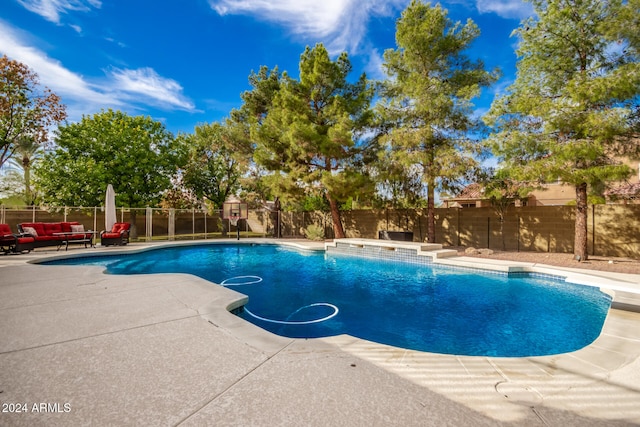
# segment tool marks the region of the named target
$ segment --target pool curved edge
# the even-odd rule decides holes
[[[211,299],[198,309],[199,315],[213,325],[227,331],[231,335],[248,345],[257,349],[270,357],[295,339],[278,336],[247,321],[232,313],[247,304],[248,299],[246,295],[223,286],[212,286],[210,289],[212,293]],[[208,240],[137,243],[121,246],[102,247],[98,246],[93,250],[80,252],[61,252],[53,250],[40,251],[22,255],[14,260],[19,264],[25,263],[38,265],[49,261],[76,258],[85,258],[148,252],[170,246],[195,246],[241,244],[249,245],[264,244],[283,246],[294,248],[301,251],[324,251],[324,247],[318,243],[305,244],[301,241],[276,241],[261,239],[218,239]],[[196,281],[202,281],[212,283],[196,276],[183,273],[161,273],[165,275],[187,276]]]
[[[238,292],[222,286],[217,286],[212,288],[212,299],[202,306],[198,308],[199,315],[213,325],[226,331],[237,339],[254,348],[264,353],[269,357],[279,352],[282,348],[294,340],[293,339],[279,336],[263,329],[233,314],[233,312],[247,304],[248,300],[247,296]]]
[[[424,249],[425,245],[419,243],[382,241],[370,239],[342,239],[341,242],[352,242],[389,247],[395,246],[415,249],[420,256],[433,256],[433,264],[458,268],[507,273],[529,273],[549,275],[563,278],[568,283],[597,287],[613,299],[603,330],[611,313],[611,309],[640,312],[640,275],[620,274],[610,278],[611,273],[557,267],[548,265],[460,256],[449,256],[440,258],[429,251]],[[328,244],[304,240],[276,240],[254,239],[218,239],[209,240],[139,243],[121,247],[96,248],[99,250],[77,253],[34,253],[26,262],[36,264],[57,259],[100,256],[147,252],[169,246],[192,246],[242,244],[251,245],[260,244],[285,246],[304,251],[325,251]],[[213,324],[242,335],[251,341],[255,340],[257,347],[269,353],[272,346],[265,343],[262,332],[268,334],[278,348],[282,339],[290,342],[291,339],[275,335],[231,313],[246,304],[249,298],[240,292],[224,289],[233,293],[233,298],[217,295],[199,310],[200,314]],[[598,341],[599,336],[591,345]]]
[[[433,264],[447,267],[486,272],[493,272],[505,274],[520,273],[527,273],[554,276],[569,283],[594,287],[609,290],[608,294],[614,297],[613,303],[624,309],[634,311],[640,311],[640,274],[629,274],[605,272],[593,270],[578,269],[558,267],[544,264],[462,256],[458,256],[456,250],[442,249],[442,245],[416,242],[407,242],[354,238],[344,238],[325,243],[325,248],[328,252],[340,245],[356,248],[375,247],[390,250],[402,250],[412,252],[417,259],[426,259]]]
[[[599,288],[600,291],[605,293],[612,298],[611,307],[627,311],[640,312],[640,275],[620,274],[591,270],[564,268],[541,264],[522,263],[510,261],[503,261],[466,257],[449,258],[444,262],[434,260],[435,264],[469,268],[469,262],[475,262],[476,268],[480,265],[483,270],[490,270],[506,272],[516,272],[547,275],[559,277],[567,283]]]
[[[302,251],[324,251],[324,246],[310,242],[310,244],[304,244],[304,241],[269,240],[261,239],[244,239],[240,240],[232,239],[217,239],[215,240],[173,241],[138,243],[129,244],[124,246],[113,246],[103,247],[97,246],[90,251],[78,252],[62,252],[49,250],[45,251],[32,252],[28,254],[22,254],[20,259],[24,262],[32,264],[37,264],[60,259],[92,257],[98,257],[108,255],[118,255],[132,253],[141,253],[155,250],[170,246],[196,246],[237,244],[244,245],[253,245],[257,244],[285,246],[295,248]]]

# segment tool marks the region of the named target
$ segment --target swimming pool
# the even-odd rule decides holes
[[[248,295],[249,301],[239,316],[269,331],[286,337],[309,338],[347,334],[368,340],[403,348],[447,354],[515,357],[567,353],[588,345],[599,336],[612,299],[596,288],[570,284],[551,278],[532,277],[525,273],[512,277],[415,264],[303,251],[276,245],[214,244],[168,247],[132,254],[58,260],[48,264],[102,265],[109,274],[141,274],[171,272],[190,273]]]

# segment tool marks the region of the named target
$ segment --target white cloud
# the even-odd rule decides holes
[[[368,56],[368,60],[365,66],[365,71],[369,79],[381,80],[387,77],[383,68],[384,60],[382,54],[375,48],[370,50]]]
[[[210,5],[219,15],[232,14],[241,14],[255,16],[260,19],[276,23],[288,28],[292,33],[314,38],[321,38],[326,41],[328,49],[334,52],[357,49],[367,30],[367,22],[371,16],[392,16],[394,12],[405,7],[410,0],[325,0],[321,1],[313,0],[209,0]]]
[[[494,13],[504,18],[513,19],[523,19],[533,15],[533,8],[531,4],[523,1],[524,0],[476,0],[476,7],[480,13]]]
[[[176,81],[162,77],[149,67],[138,70],[114,69],[108,77],[95,78],[91,81],[80,75],[64,67],[59,61],[49,57],[46,53],[30,45],[24,36],[0,19],[0,53],[27,65],[38,75],[41,85],[45,86],[61,97],[67,108],[70,121],[79,120],[83,114],[92,114],[100,110],[111,108],[130,110],[138,110],[148,103],[164,110],[181,110],[194,111],[194,104],[181,93],[183,89]]]
[[[327,0],[320,2],[313,0],[286,0],[282,1],[266,0],[212,0],[210,3],[212,8],[222,15],[227,14],[244,14],[257,15],[269,20],[290,25],[295,33],[308,33],[316,35],[327,35],[334,31],[342,15],[349,7],[350,0]]]
[[[44,52],[26,44],[15,29],[0,20],[0,52],[11,58],[27,65],[37,73],[41,84],[48,87],[63,98],[63,102],[70,100],[81,100],[88,103],[115,105],[121,104],[116,97],[103,92],[87,82],[79,75],[63,67],[60,62],[47,56]]]
[[[126,44],[111,37],[105,37],[105,40],[111,43],[113,43],[122,48],[128,47],[127,46]]]
[[[114,90],[134,95],[141,95],[154,103],[158,104],[166,109],[178,109],[190,111],[194,110],[194,104],[182,94],[183,89],[181,85],[174,80],[162,77],[157,72],[150,68],[142,68],[137,70],[121,69],[115,69],[110,73],[115,83]]]
[[[19,5],[20,4],[28,10],[37,14],[49,21],[56,23],[60,23],[60,15],[69,11],[81,11],[85,12],[91,10],[91,8],[101,8],[101,0],[18,0]]]
[[[323,40],[332,53],[348,50],[356,54],[366,33],[369,21],[372,16],[389,17],[394,16],[409,5],[410,0],[242,0],[208,0],[211,8],[221,15],[233,14],[253,16],[264,21],[275,23],[284,27],[293,33],[307,38]],[[507,19],[522,19],[532,15],[533,7],[522,0],[447,0],[443,3],[474,4],[479,13],[492,13]]]

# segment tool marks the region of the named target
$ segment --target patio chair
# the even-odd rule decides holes
[[[22,234],[13,234],[10,227],[8,224],[0,224],[0,249],[5,255],[9,253],[17,253],[30,252],[34,247],[34,237]]]
[[[103,231],[100,233],[101,241],[101,245],[104,246],[117,245],[121,246],[126,245],[129,241],[129,237],[130,223],[115,223],[110,231]]]

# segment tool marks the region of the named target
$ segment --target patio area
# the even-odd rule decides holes
[[[26,261],[61,255],[54,250],[38,250],[30,254],[0,257],[0,383],[0,426],[144,425],[268,425],[359,426],[386,425],[420,426],[467,425],[545,426],[550,425],[591,426],[640,425],[640,312],[632,310],[640,305],[640,274],[596,273],[591,280],[610,287],[615,279],[620,301],[627,310],[611,309],[600,337],[591,346],[565,355],[523,358],[462,357],[405,350],[364,341],[346,335],[310,340],[278,337],[242,320],[226,311],[243,295],[192,276],[179,274],[125,276],[105,275],[98,266],[41,266]],[[109,253],[142,249],[150,244],[132,244],[123,248],[70,249],[68,254]],[[511,262],[453,257],[449,262]],[[319,243],[288,242],[321,248]]]

